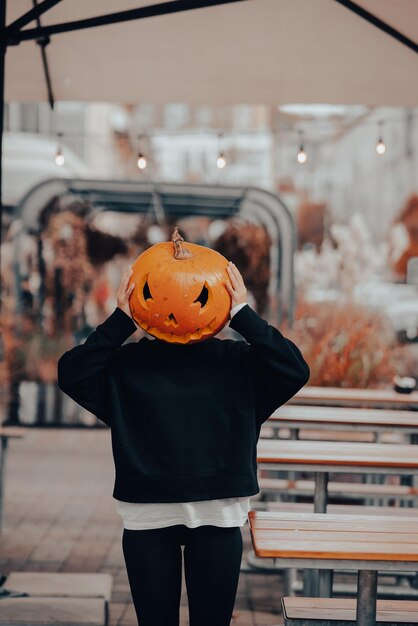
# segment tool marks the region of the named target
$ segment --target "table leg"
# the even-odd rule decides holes
[[[327,508],[328,494],[328,472],[316,472],[315,475],[314,507],[314,513],[326,513]]]
[[[357,626],[375,626],[376,622],[377,583],[378,573],[379,572],[371,570],[362,570],[358,572],[358,574],[356,621]]]
[[[332,586],[332,570],[323,570],[313,569],[305,572],[304,579],[304,595],[307,595],[305,587],[309,589],[311,597],[330,597]],[[326,513],[328,497],[328,480],[329,476],[328,472],[315,472],[315,479],[314,506],[314,513]]]
[[[303,572],[303,596],[308,597],[318,597],[319,589],[318,584],[319,576],[318,578],[319,571],[318,569],[314,570],[315,569],[305,569]]]
[[[284,588],[286,596],[294,597],[296,594],[294,589],[294,585],[297,581],[297,569],[292,568],[284,570]]]
[[[293,580],[297,580],[297,570],[291,569],[286,570],[286,574],[287,586],[291,588]],[[290,440],[299,440],[299,428],[290,428]],[[296,480],[296,472],[290,470],[287,475],[289,480]],[[294,495],[293,496],[289,496],[287,501],[291,502],[295,502],[298,496]],[[295,595],[293,592],[288,595]],[[304,584],[305,587],[305,581]]]
[[[322,568],[319,572],[318,589],[318,593],[319,597],[329,598],[332,597],[333,572],[333,570],[322,570]]]

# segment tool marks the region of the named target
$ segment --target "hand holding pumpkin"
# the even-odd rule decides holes
[[[117,300],[117,306],[123,311],[131,318],[131,314],[129,304],[129,299],[136,284],[132,282],[128,289],[128,284],[133,270],[131,266],[128,266],[122,276],[122,278],[116,294]]]
[[[245,303],[247,302],[247,290],[244,283],[243,278],[241,274],[235,264],[229,261],[228,265],[226,269],[231,280],[225,283],[232,300],[231,308],[238,304]]]

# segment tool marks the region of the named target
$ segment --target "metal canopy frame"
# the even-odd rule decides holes
[[[97,16],[87,19],[55,24],[44,27],[40,25],[40,17],[62,0],[44,0],[39,4],[34,0],[34,7],[7,26],[6,21],[6,10],[7,0],[0,0],[0,250],[1,245],[3,213],[2,190],[2,152],[4,121],[4,92],[5,60],[7,48],[19,44],[24,41],[37,40],[42,49],[42,57],[47,84],[49,101],[52,108],[54,102],[45,51],[45,47],[49,42],[49,36],[61,33],[135,20],[187,11],[250,0],[173,0],[135,9]],[[395,39],[418,53],[418,45],[403,35],[398,31],[351,0],[334,0]],[[22,29],[34,20],[39,24],[36,28]],[[0,271],[0,313],[2,304],[2,284]]]
[[[114,211],[145,214],[149,212],[150,207],[154,207],[157,221],[162,214],[179,218],[203,215],[215,219],[227,219],[238,216],[265,227],[271,238],[270,254],[269,317],[275,317],[274,322],[280,325],[285,317],[290,327],[293,323],[295,299],[294,270],[293,263],[297,240],[295,222],[289,210],[279,197],[267,191],[253,187],[208,185],[195,183],[191,184],[115,180],[111,181],[100,180],[54,178],[40,183],[31,189],[16,207],[16,214],[22,221],[21,235],[28,232],[33,234],[40,231],[39,216],[45,205],[55,197],[64,195],[86,200],[90,203],[93,211]],[[15,239],[15,259],[17,262],[19,235]],[[16,303],[20,302],[19,293],[16,293]],[[18,276],[15,284],[20,285],[20,280]],[[19,269],[19,262],[14,265]]]

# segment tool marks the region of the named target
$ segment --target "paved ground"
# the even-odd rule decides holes
[[[0,574],[6,575],[13,571],[107,572],[112,574],[114,583],[110,609],[110,626],[138,626],[132,602],[122,553],[121,540],[123,528],[112,497],[114,471],[109,430],[53,429],[30,429],[23,440],[9,442],[6,472],[3,531],[0,536]],[[281,577],[241,573],[232,626],[266,626],[284,624],[280,613]],[[183,571],[181,614],[181,626],[188,626],[187,598]],[[242,529],[244,544],[244,559],[248,551],[252,551],[248,522]]]

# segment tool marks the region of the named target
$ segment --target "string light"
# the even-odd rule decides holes
[[[144,170],[147,166],[147,161],[146,156],[142,153],[140,149],[138,151],[137,161],[137,165],[140,170]],[[143,136],[144,135],[138,135],[138,142],[140,142],[140,141]]]
[[[217,160],[217,165],[218,169],[224,169],[227,164],[227,162],[224,153],[220,149]],[[222,133],[218,135],[219,145],[221,142],[223,137]]]
[[[60,167],[62,167],[65,163],[65,157],[62,150],[61,145],[62,132],[57,134],[58,144],[54,159],[56,165]]]
[[[153,134],[160,136],[182,136],[205,137],[209,138],[214,136],[214,131],[200,131],[192,129],[171,130],[167,129],[156,129],[152,133],[148,131],[147,136],[152,138]],[[342,124],[336,125],[333,121],[325,120],[313,122],[309,132],[313,134],[316,131],[324,131],[347,132],[351,128]],[[223,131],[222,136],[229,137],[263,135],[272,131],[265,127],[264,129],[238,130]],[[66,132],[65,135],[72,138],[93,138],[102,139],[106,141],[112,141],[106,132]],[[277,127],[277,132],[282,135],[292,135],[297,132],[287,123],[279,123]],[[405,122],[405,115],[398,116],[387,117],[384,121],[385,124],[390,123]],[[362,128],[371,127],[376,127],[376,119],[359,119]],[[418,119],[418,107],[416,111],[411,111],[410,116],[411,120]]]
[[[386,146],[383,140],[382,135],[382,131],[381,129],[379,134],[380,135],[376,146],[376,151],[378,155],[382,155],[384,154],[386,150]],[[379,127],[380,129],[383,125],[383,121],[381,119],[379,122]]]
[[[279,124],[275,132],[281,135],[290,135],[299,132],[300,140],[299,150],[297,154],[297,160],[299,164],[304,164],[309,159],[302,139],[303,131],[292,128],[287,124]],[[158,136],[164,136],[177,135],[199,137],[213,137],[213,132],[207,131],[185,130],[184,128],[181,132],[164,129],[165,130],[158,129],[154,134]],[[393,122],[400,122],[404,121],[404,117],[393,116],[378,122],[380,130],[375,148],[377,155],[382,156],[386,151],[386,145],[383,136],[382,127],[384,123]],[[246,136],[263,135],[269,132],[269,129],[255,129],[251,130],[237,130],[225,131],[218,135],[219,141],[226,136],[232,137],[246,135]],[[66,160],[61,141],[64,134],[60,132],[57,135],[58,142],[56,151],[54,157],[54,161],[57,166],[61,167],[65,164]],[[109,138],[107,134],[86,132],[78,133],[71,132],[64,135],[77,138],[77,137],[99,139],[112,143],[113,139]],[[138,169],[145,170],[148,165],[147,156],[140,150],[138,150],[136,160]],[[218,169],[224,169],[228,164],[226,156],[220,145],[216,163]],[[324,120],[321,122],[316,122],[312,131],[330,128],[331,123]],[[376,126],[376,120],[363,120],[361,122],[362,127]],[[418,115],[418,111],[411,112],[410,119],[417,119]],[[341,130],[351,130],[348,128],[341,127]],[[144,137],[144,135],[139,135],[138,138]],[[153,132],[149,135],[152,139]]]
[[[147,160],[145,156],[140,152],[138,154],[137,161],[137,165],[140,170],[144,170],[147,166]]]
[[[297,159],[300,164],[304,164],[305,163],[307,159],[307,155],[304,149],[304,146],[302,140],[302,131],[299,131],[300,141],[300,146],[299,151],[297,157]]]
[[[226,165],[226,159],[223,153],[221,152],[218,157],[217,160],[217,166],[219,169],[223,169]]]

